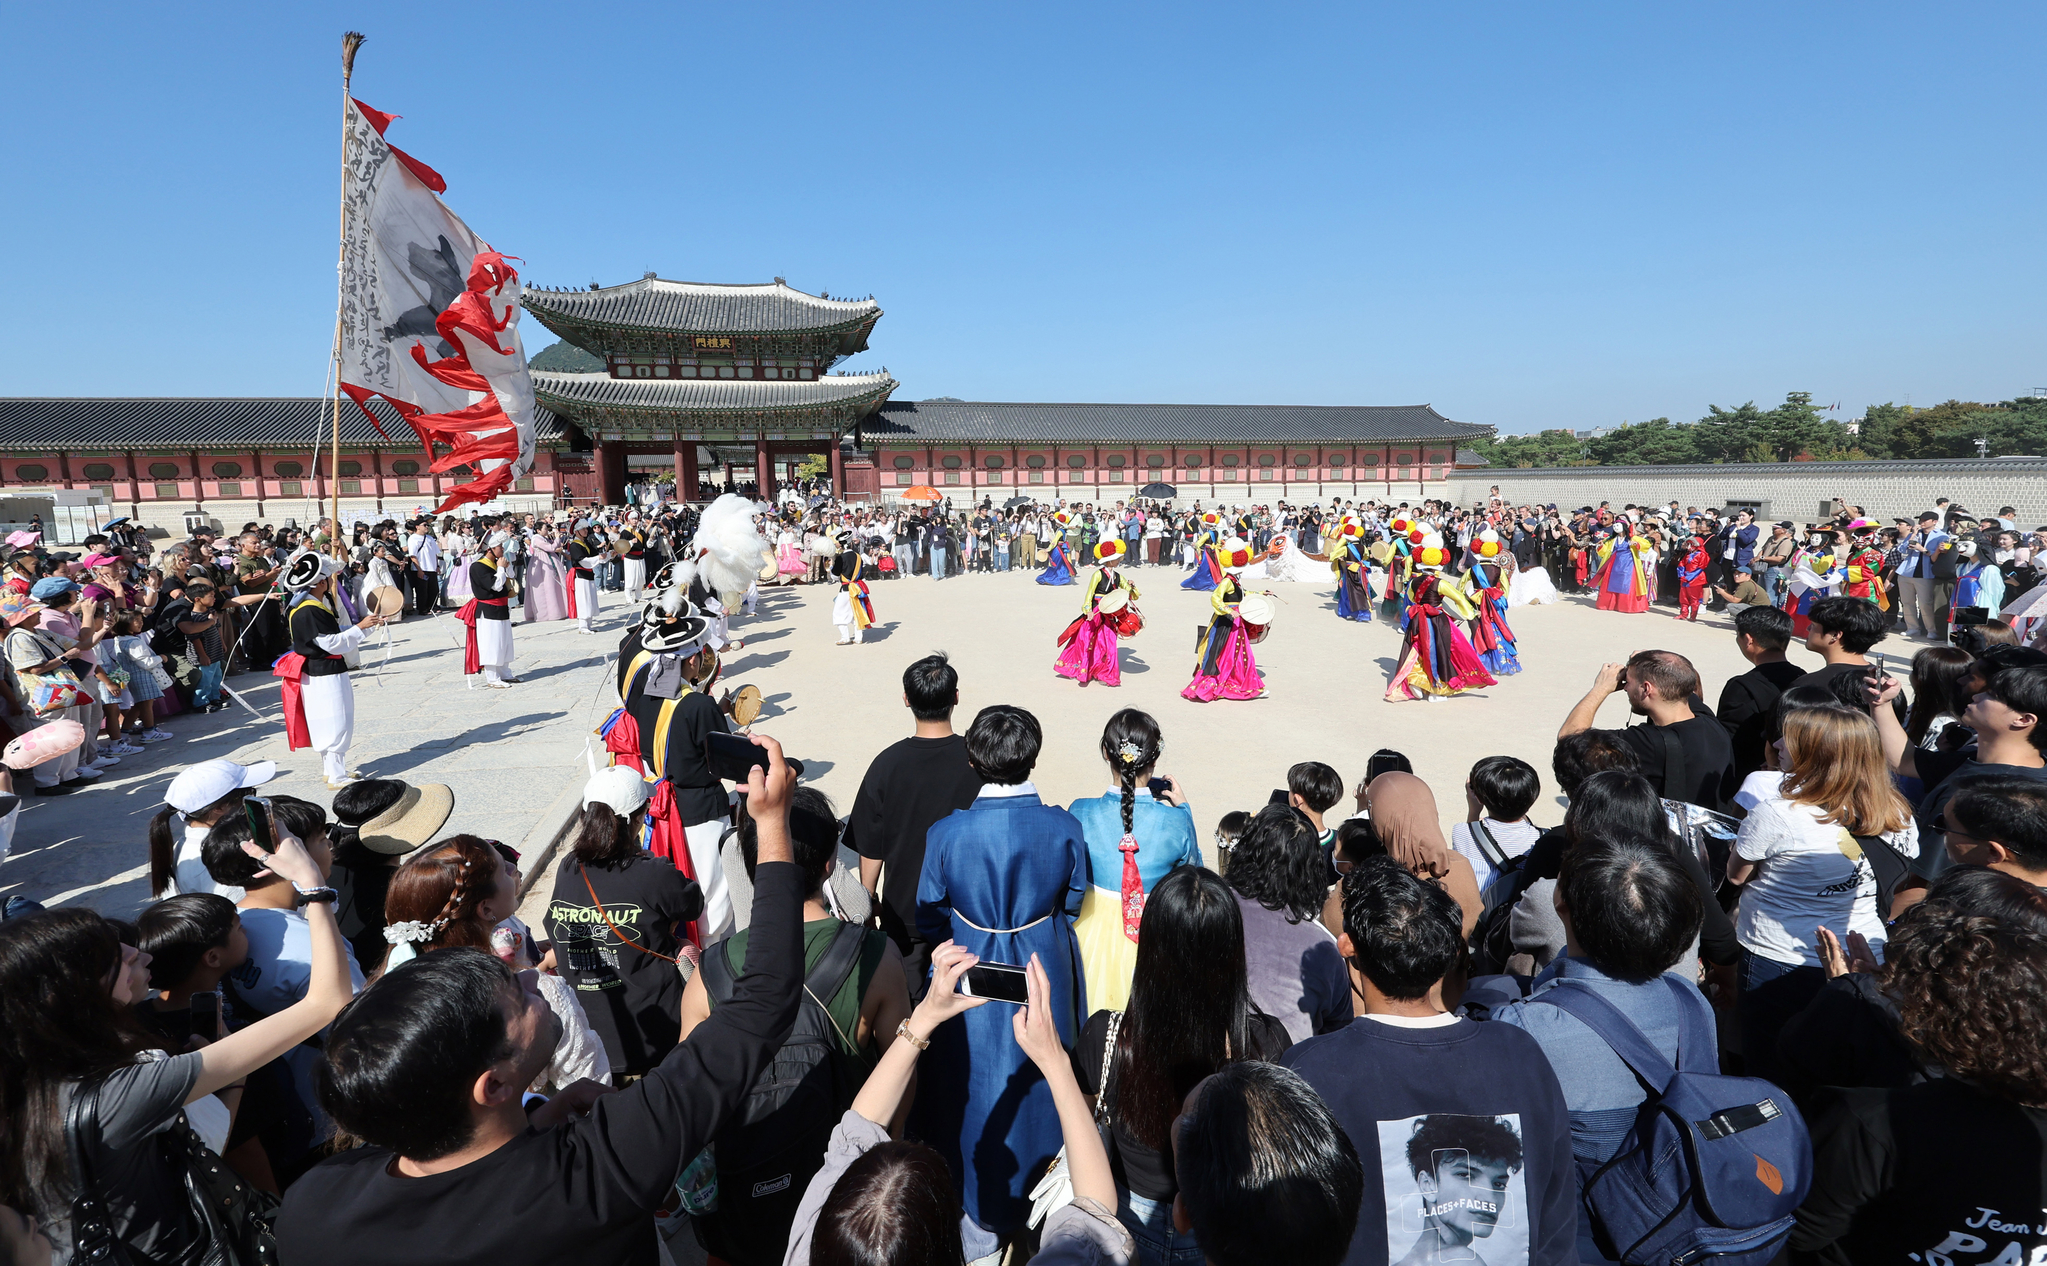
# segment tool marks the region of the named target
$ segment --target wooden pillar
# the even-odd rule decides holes
[[[831,494],[834,499],[843,501],[845,494],[845,477],[841,446],[836,437],[828,441],[828,465],[831,488]]]
[[[755,468],[757,495],[759,499],[773,503],[775,496],[773,465],[768,443],[765,439],[755,439]]]
[[[693,439],[678,438],[673,441],[674,464],[678,501],[693,502],[697,496],[698,471],[696,454],[697,444]]]
[[[626,468],[626,456],[624,443],[619,441],[600,441],[595,445],[599,479],[600,497],[604,505],[623,505]]]

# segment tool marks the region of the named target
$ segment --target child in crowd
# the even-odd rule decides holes
[[[1540,774],[1526,762],[1505,755],[1483,758],[1472,767],[1465,786],[1467,820],[1452,828],[1450,845],[1471,863],[1481,895],[1510,861],[1526,853],[1542,832],[1526,818],[1540,793]]]
[[[127,611],[114,617],[111,636],[103,646],[103,657],[110,646],[119,667],[128,673],[124,705],[130,708],[122,732],[135,743],[145,744],[170,740],[174,735],[157,727],[157,702],[164,693],[154,674],[164,666],[143,635],[147,622],[140,611]]]

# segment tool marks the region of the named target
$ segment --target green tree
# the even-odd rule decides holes
[[[1585,442],[1585,454],[1601,465],[1653,465],[1693,463],[1700,460],[1694,426],[1672,424],[1666,416],[1639,423],[1627,424]]]
[[[1764,412],[1751,401],[1731,410],[1725,410],[1716,405],[1709,405],[1707,415],[1699,420],[1694,429],[1699,460],[1709,462],[1743,461],[1752,460],[1748,455],[1754,446],[1764,441]]]
[[[1475,450],[1493,466],[1507,468],[1553,467],[1584,463],[1586,459],[1583,445],[1569,430],[1548,430],[1534,434],[1506,436],[1470,442],[1466,446]]]

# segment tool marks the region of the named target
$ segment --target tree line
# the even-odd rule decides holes
[[[1926,409],[1891,403],[1869,406],[1858,428],[1831,417],[1807,393],[1793,392],[1778,406],[1764,410],[1751,401],[1729,410],[1710,404],[1706,415],[1689,424],[1659,417],[1581,439],[1564,429],[1471,442],[1467,445],[1496,467],[1601,466],[1892,459],[1971,458],[1979,455],[1978,439],[1988,442],[1981,454],[1990,457],[2047,454],[2047,397],[2023,397],[1999,403],[1950,401]]]

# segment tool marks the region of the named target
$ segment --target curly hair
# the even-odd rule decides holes
[[[503,858],[491,845],[476,835],[456,835],[407,861],[392,877],[388,887],[385,906],[386,924],[417,922],[430,926],[430,938],[418,947],[419,952],[461,945],[489,951],[491,927],[479,916],[479,905],[494,896],[503,877]]]
[[[2015,877],[1968,866],[1946,874],[1924,900],[1899,920],[1886,949],[1887,992],[1898,1006],[1901,1034],[1929,1060],[1995,1094],[2027,1106],[2047,1107],[2047,1053],[2038,1036],[2047,1029],[2047,894]]]

